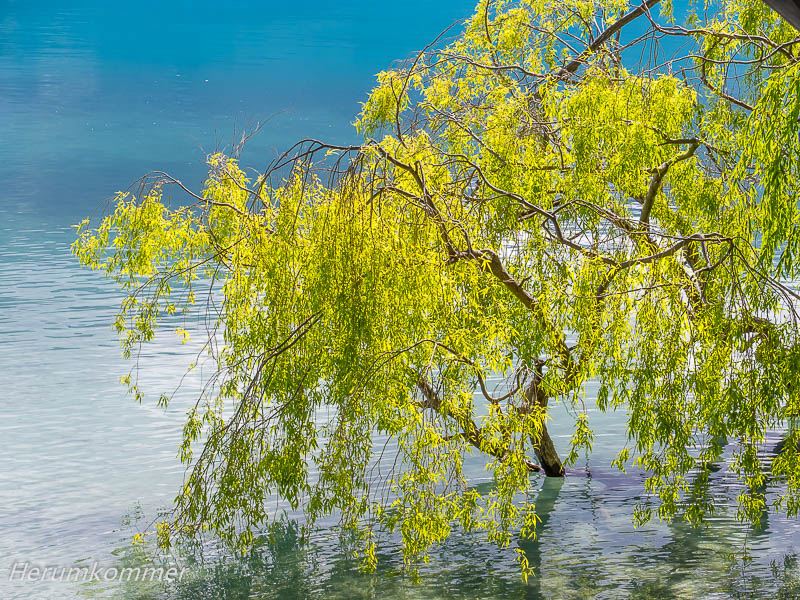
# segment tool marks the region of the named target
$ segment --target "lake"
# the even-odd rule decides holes
[[[242,163],[258,168],[298,138],[314,137],[341,143],[357,140],[351,123],[378,71],[418,50],[455,20],[469,16],[472,3],[412,0],[399,4],[364,1],[284,3],[153,2],[109,3],[96,0],[53,2],[5,0],[0,1],[0,450],[0,598],[589,598],[800,598],[800,524],[769,514],[757,530],[734,520],[737,483],[719,472],[715,490],[718,511],[704,528],[694,529],[681,522],[632,528],[632,508],[642,493],[641,475],[617,473],[609,464],[624,433],[624,414],[591,415],[597,434],[594,454],[564,481],[538,479],[536,501],[543,523],[536,542],[519,542],[539,576],[523,584],[514,561],[514,547],[500,550],[476,536],[456,535],[435,552],[419,583],[402,575],[398,548],[384,544],[377,573],[364,574],[339,546],[334,530],[322,530],[308,546],[300,543],[290,520],[276,540],[245,557],[234,557],[209,546],[174,557],[190,574],[170,587],[109,581],[80,584],[50,581],[23,584],[11,578],[13,566],[149,565],[150,550],[132,548],[130,538],[170,506],[183,478],[177,455],[181,426],[193,389],[191,380],[167,410],[155,406],[160,391],[173,389],[193,350],[159,338],[143,355],[139,371],[146,401],[136,404],[118,380],[129,370],[111,326],[121,296],[97,273],[81,270],[69,252],[75,222],[102,211],[108,198],[152,169],[166,170],[196,189],[201,184],[206,153],[229,146],[240,132],[260,121],[269,120],[247,147]],[[468,465],[476,487],[491,485],[478,456]],[[563,449],[571,433],[557,413],[551,433]]]

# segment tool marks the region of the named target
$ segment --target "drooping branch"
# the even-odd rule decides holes
[[[726,93],[721,89],[716,87],[708,80],[707,73],[707,60],[705,54],[699,58],[701,62],[699,75],[702,83],[711,91],[717,95],[733,104],[750,112],[754,111],[756,109],[749,104]],[[711,48],[717,44],[718,40],[715,41]]]
[[[712,242],[714,243],[731,242],[730,238],[723,237],[718,234],[707,234],[697,233],[690,236],[680,239],[668,248],[650,255],[630,260],[619,264],[619,269],[624,269],[635,265],[650,263],[672,255],[692,242],[696,241],[701,242]]]
[[[466,259],[480,260],[481,265],[509,290],[534,316],[542,328],[554,334],[556,339],[556,353],[560,360],[565,373],[565,380],[570,381],[574,372],[574,365],[570,349],[567,345],[562,332],[553,325],[539,302],[530,294],[518,280],[508,273],[499,256],[495,251],[488,249],[459,252],[453,260]]]
[[[556,75],[556,79],[562,79],[576,71],[586,59],[627,25],[639,17],[647,13],[651,8],[657,4],[660,0],[646,0],[643,4],[632,10],[627,13],[608,27],[578,56],[560,70]]]
[[[639,224],[642,229],[648,229],[651,211],[658,192],[661,188],[663,180],[670,167],[679,162],[688,159],[693,156],[699,146],[699,140],[692,139],[687,150],[683,153],[676,156],[666,161],[654,169],[653,176],[651,180],[646,194],[642,201],[642,207]]]
[[[501,460],[506,460],[508,449],[485,437],[482,430],[469,416],[443,412],[441,399],[436,391],[427,379],[420,373],[417,378],[417,386],[425,400],[420,405],[421,410],[430,409],[443,416],[447,416],[455,421],[461,430],[460,435],[476,448]],[[529,471],[536,472],[543,471],[542,467],[526,458],[524,462]]]

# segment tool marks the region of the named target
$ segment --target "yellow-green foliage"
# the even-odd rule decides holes
[[[214,282],[209,301],[218,315],[208,348],[217,364],[213,389],[188,416],[181,453],[189,473],[172,519],[157,530],[164,545],[176,534],[210,531],[241,548],[268,522],[271,494],[305,510],[309,525],[334,513],[357,536],[366,563],[374,566],[376,535],[386,528],[400,532],[407,561],[421,560],[456,527],[482,531],[502,546],[518,533],[535,535],[535,506],[528,501],[534,446],[541,444],[549,414],[539,397],[568,404],[577,416],[566,462],[591,449],[594,435],[583,400],[587,380],[599,380],[598,408],[626,410],[630,420],[615,465],[644,468],[654,503],[641,505],[636,518],[684,516],[698,522],[710,507],[696,488],[709,480],[697,467],[721,459],[722,439],[737,443],[733,470],[747,485],[741,499],[743,517],[762,510],[764,476],[783,483],[782,507],[795,515],[800,507],[796,430],[765,476],[756,454],[768,431],[800,417],[800,350],[793,316],[797,294],[780,279],[797,277],[800,78],[796,46],[787,46],[787,25],[775,18],[756,32],[755,5],[734,1],[705,7],[713,22],[690,14],[691,29],[676,32],[689,47],[681,63],[637,64],[650,36],[619,54],[628,33],[587,50],[600,28],[612,26],[630,7],[618,0],[483,1],[456,40],[381,75],[355,124],[365,140],[357,149],[312,144],[288,171],[248,180],[236,161],[219,153],[209,157],[209,176],[195,205],[171,210],[162,199],[163,177],[140,199],[120,193],[114,212],[93,229],[85,222],[73,249],[82,263],[115,277],[127,294],[116,324],[128,353],[152,338],[159,320],[193,307],[197,284]],[[482,451],[496,485],[483,494],[470,487],[462,469],[466,455]],[[398,447],[394,467],[372,468],[387,438]],[[338,157],[350,169],[336,178],[315,176]],[[733,92],[725,65],[744,56],[763,58],[740,62]],[[483,385],[490,374],[507,378],[507,388],[494,391]],[[671,27],[671,12],[652,9],[660,27]]]

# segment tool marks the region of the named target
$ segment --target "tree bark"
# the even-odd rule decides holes
[[[547,429],[546,423],[542,421],[541,432],[538,441],[535,435],[531,434],[531,441],[534,446],[534,450],[540,465],[548,477],[564,477],[565,473],[563,465],[560,459]],[[537,377],[535,377],[533,382],[527,388],[525,393],[529,408],[533,405],[546,409],[548,402],[548,398],[538,385]]]

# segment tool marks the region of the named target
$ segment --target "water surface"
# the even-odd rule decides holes
[[[118,379],[128,371],[111,327],[120,294],[96,273],[81,271],[70,255],[71,225],[103,208],[106,199],[151,169],[165,169],[194,187],[201,183],[205,153],[229,146],[236,133],[260,120],[272,119],[248,147],[243,161],[257,168],[297,138],[316,137],[345,143],[356,139],[350,124],[377,71],[418,49],[455,20],[471,13],[471,2],[311,2],[297,3],[141,2],[118,4],[90,0],[58,3],[4,0],[0,5],[0,450],[0,598],[124,597],[129,598],[366,598],[755,597],[798,596],[798,523],[770,515],[756,532],[734,521],[732,503],[737,487],[720,475],[716,489],[719,512],[704,530],[692,530],[680,522],[634,529],[629,515],[642,490],[640,476],[619,474],[607,466],[623,434],[624,415],[592,415],[598,436],[595,455],[579,465],[592,475],[577,474],[562,482],[539,480],[536,502],[544,521],[537,542],[520,542],[540,576],[523,586],[514,563],[514,548],[499,550],[476,537],[457,535],[435,553],[419,584],[402,575],[396,546],[386,539],[378,573],[364,576],[338,545],[335,533],[326,530],[305,547],[288,524],[277,542],[241,559],[209,553],[178,586],[38,584],[8,583],[8,571],[15,560],[42,565],[143,564],[151,558],[131,549],[129,538],[171,504],[183,474],[176,456],[184,412],[204,374],[200,370],[166,411],[154,405],[159,393],[173,388],[193,351],[165,335],[147,350],[138,373],[147,396],[141,406],[128,397]],[[567,444],[569,416],[557,413],[553,433],[558,444]],[[491,485],[478,457],[468,464],[475,486]],[[746,546],[753,560],[741,560]]]

